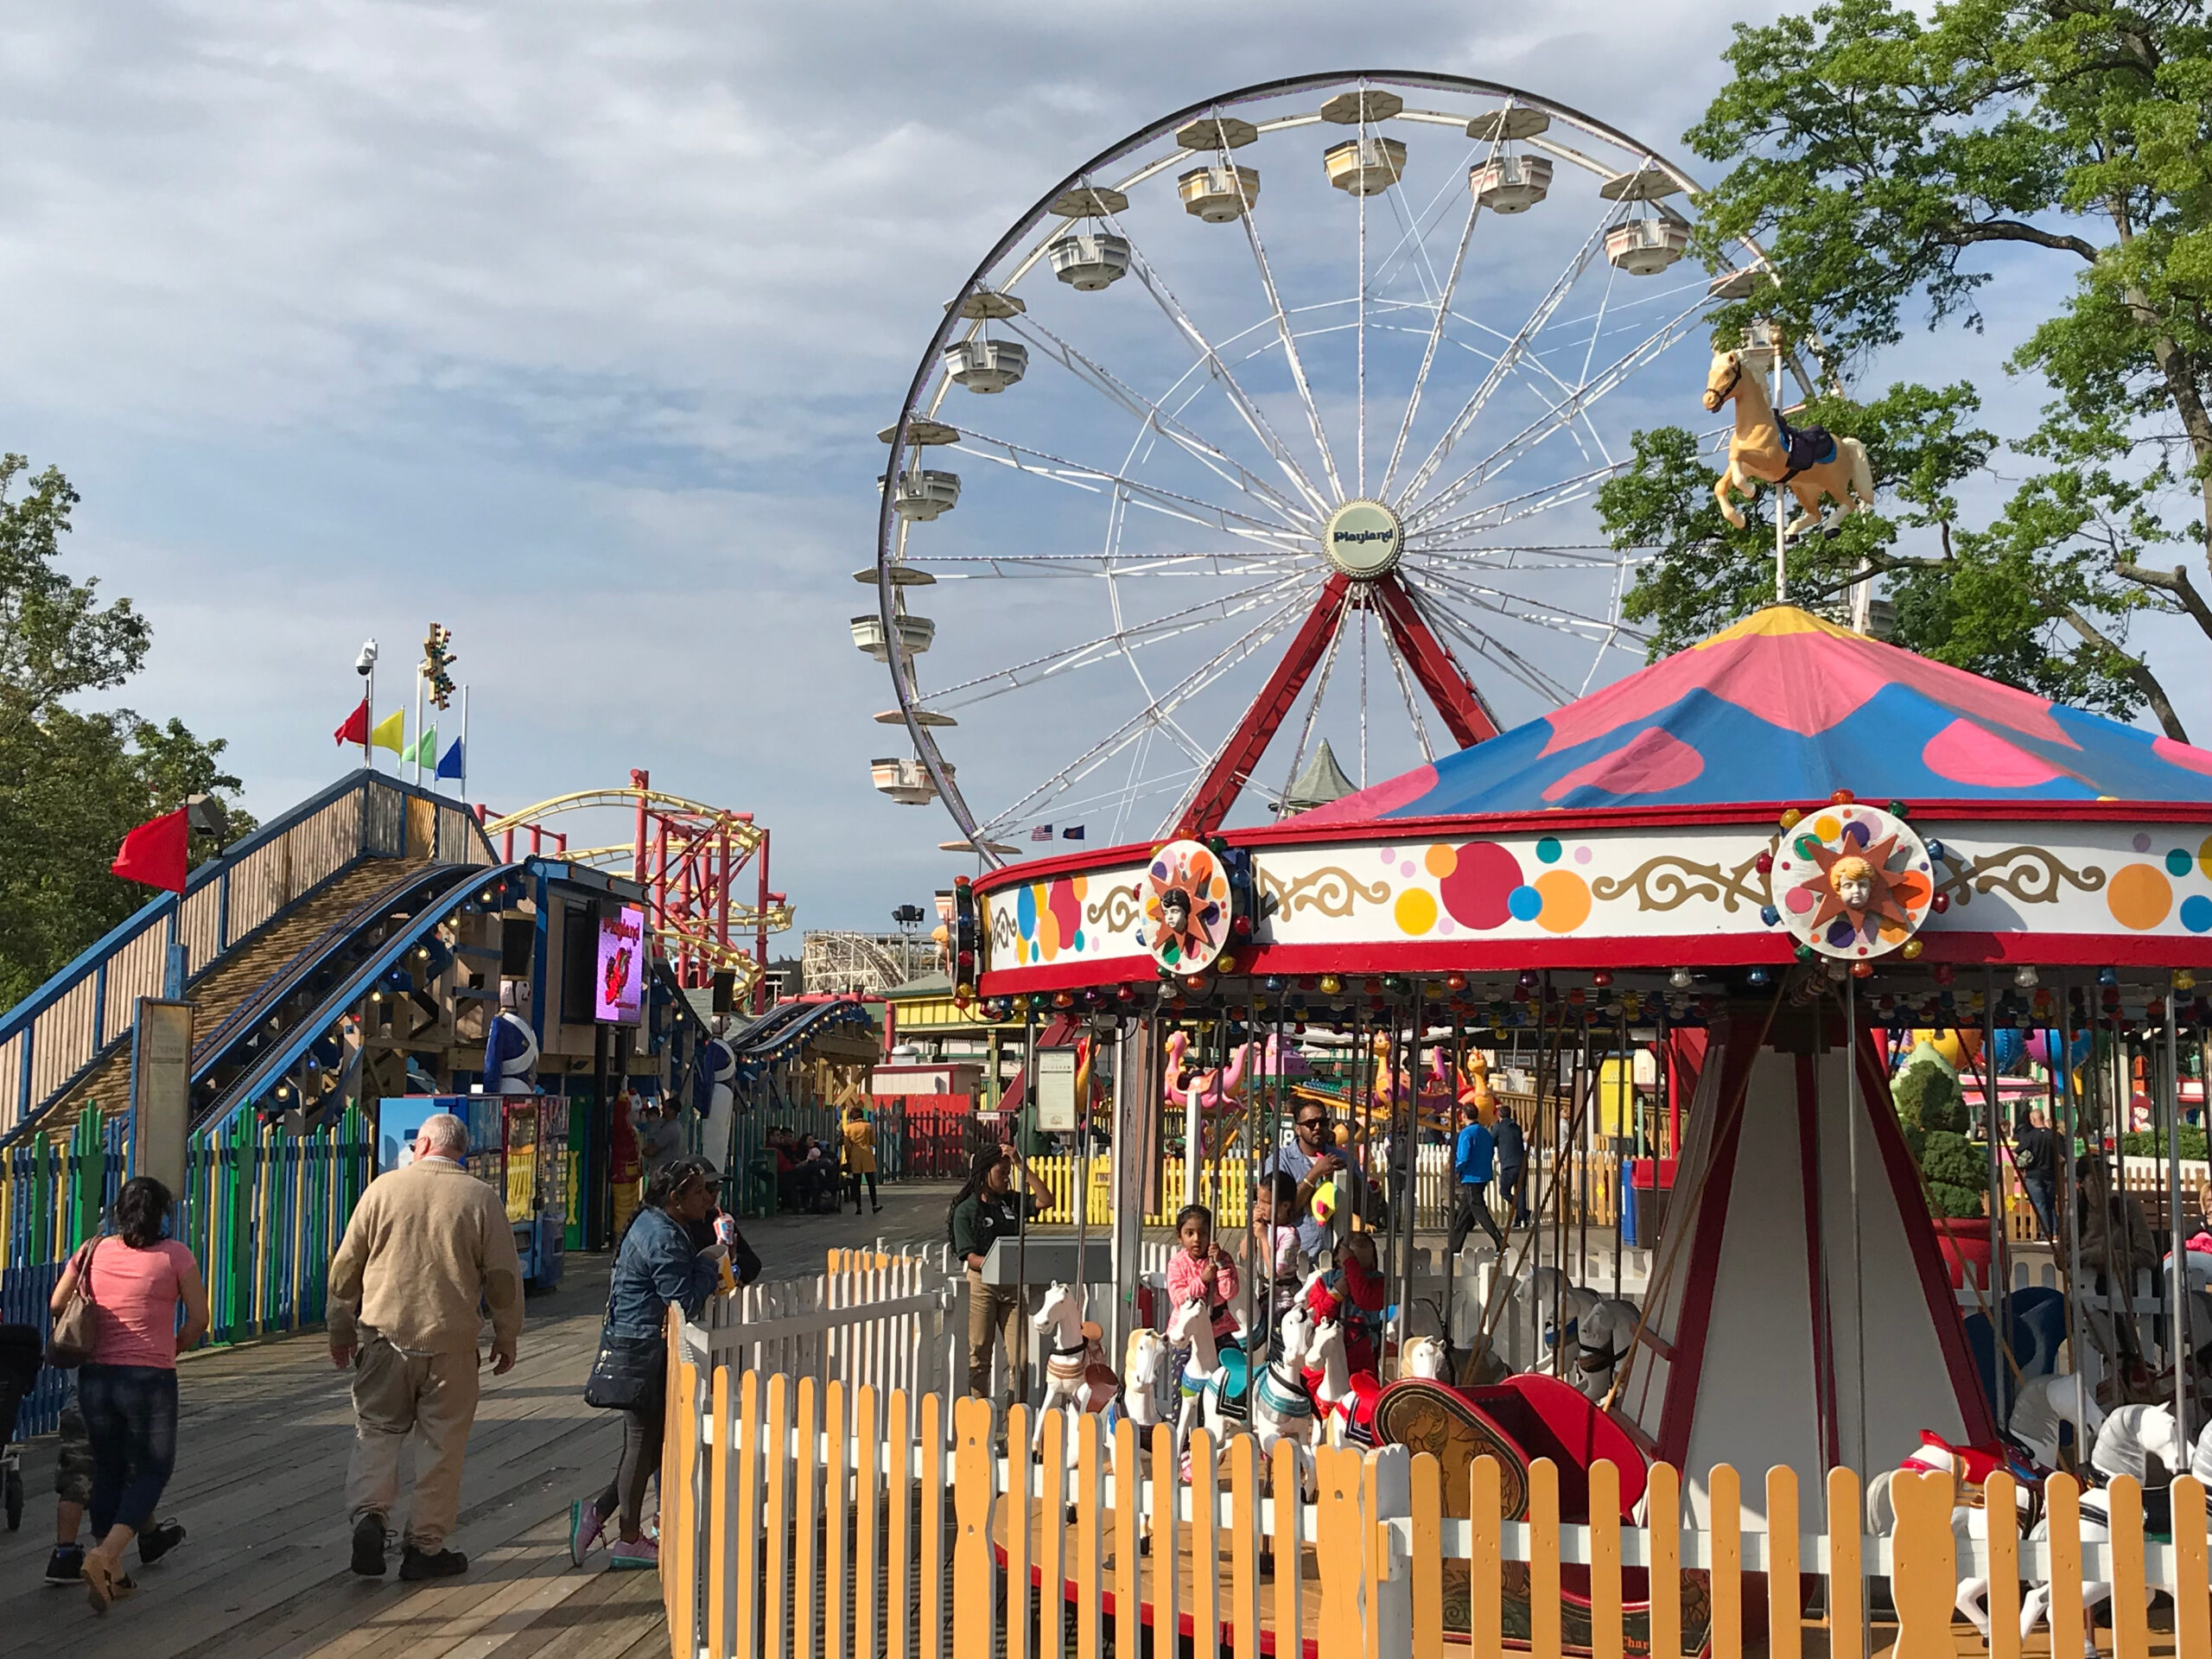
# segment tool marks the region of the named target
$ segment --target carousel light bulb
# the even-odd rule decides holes
[[[1592,974],[1592,984],[1600,988],[1611,986],[1613,982],[1613,976],[1609,970],[1599,969]]]
[[[1906,960],[1916,960],[1921,955],[1923,948],[1923,942],[1916,938],[1907,940],[1900,948],[1900,955]]]
[[[2194,988],[2196,982],[2194,974],[2187,970],[2179,970],[2173,975],[2172,983],[2175,989],[2185,991]]]
[[[1871,962],[1860,961],[1852,964],[1851,971],[1853,976],[1859,978],[1867,978],[1872,976],[1873,970]]]
[[[1851,790],[1840,788],[1831,792],[1830,801],[1832,804],[1841,805],[1853,804],[1856,798],[1855,794]]]
[[[2024,990],[2035,988],[2038,982],[2037,970],[2032,964],[2022,964],[2016,971],[2013,976],[2013,983],[2016,988]]]
[[[1755,967],[1749,971],[1746,976],[1746,983],[1754,988],[1762,988],[1769,983],[1770,976],[1765,969]]]
[[[1332,996],[1338,995],[1342,989],[1342,982],[1340,978],[1334,975],[1323,975],[1319,981],[1319,989],[1325,995]]]
[[[1669,975],[1669,985],[1678,990],[1688,990],[1694,983],[1694,975],[1687,967],[1678,967]]]

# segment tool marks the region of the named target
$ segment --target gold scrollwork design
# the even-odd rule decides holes
[[[1109,931],[1117,933],[1127,931],[1138,915],[1138,891],[1135,884],[1110,887],[1101,899],[1085,906],[1084,913],[1086,921],[1095,924],[1103,919]]]
[[[1768,902],[1768,893],[1748,878],[1756,876],[1758,855],[1755,854],[1731,869],[1714,863],[1700,863],[1669,855],[1651,858],[1624,878],[1599,877],[1591,883],[1592,895],[1602,902],[1635,894],[1640,911],[1669,912],[1693,899],[1719,902],[1725,912],[1733,913],[1740,903],[1761,907]]]
[[[1300,877],[1287,884],[1263,870],[1259,880],[1263,891],[1275,900],[1279,913],[1288,915],[1310,907],[1326,916],[1340,918],[1350,916],[1357,903],[1379,904],[1389,899],[1392,891],[1389,881],[1363,884],[1348,870],[1338,867],[1325,867]]]
[[[2097,892],[2106,885],[2107,874],[2099,867],[2085,865],[2078,870],[2071,868],[2044,848],[2020,845],[1979,859],[1959,856],[1947,847],[1942,862],[1952,872],[1936,890],[1952,896],[1961,906],[1971,902],[1974,894],[2002,892],[2022,904],[2056,903],[2063,883],[2084,892]]]
[[[1002,907],[995,906],[990,908],[989,925],[989,937],[995,947],[1009,948],[1015,939],[1017,923],[1010,906]]]

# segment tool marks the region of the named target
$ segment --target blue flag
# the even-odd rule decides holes
[[[460,779],[465,778],[465,761],[462,740],[456,738],[447,749],[438,762],[435,775],[439,779]]]

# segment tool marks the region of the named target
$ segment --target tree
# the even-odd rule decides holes
[[[1942,1217],[1968,1217],[1982,1214],[1988,1182],[1986,1160],[1965,1134],[1969,1118],[1954,1072],[1937,1058],[1924,1052],[1907,1065],[1892,1088],[1904,1138],[1926,1183],[1933,1211]]]
[[[221,768],[222,740],[201,741],[175,718],[157,724],[126,709],[86,713],[64,701],[120,686],[143,665],[151,631],[127,599],[101,603],[96,580],[73,581],[57,567],[77,495],[54,467],[28,480],[23,456],[0,456],[0,1006],[11,1005],[144,902],[146,890],[108,873],[116,849],[129,828],[195,795],[238,790],[240,780]],[[251,824],[227,804],[233,831]]]
[[[1923,17],[1891,0],[1834,0],[1806,15],[1738,29],[1725,57],[1732,76],[1687,137],[1699,155],[1729,169],[1700,202],[1700,247],[1711,258],[1750,237],[1767,250],[1781,283],[1714,314],[1720,339],[1733,339],[1756,312],[1775,316],[1833,391],[1872,353],[1900,341],[1916,306],[1930,327],[1983,327],[1978,301],[1999,248],[2066,272],[2072,287],[2025,335],[2009,366],[2049,388],[2038,423],[2003,441],[2028,473],[1993,520],[1972,532],[1959,525],[1952,491],[1986,464],[1997,440],[1920,446],[1921,469],[1899,451],[1910,429],[1896,420],[1916,404],[1969,419],[1979,407],[1967,389],[1898,386],[1862,411],[1834,398],[1808,413],[1867,439],[1878,483],[1897,494],[1904,511],[1847,524],[1834,542],[1792,553],[1791,587],[1831,588],[1865,569],[1885,573],[1897,601],[1900,642],[1985,673],[2126,715],[2148,706],[2171,736],[2187,736],[2155,676],[2125,645],[2131,614],[2149,608],[2186,616],[2212,639],[2212,610],[2190,565],[2155,563],[2184,542],[2202,559],[2212,529],[2212,149],[2203,143],[2212,40],[2198,0],[1947,0]],[[1643,534],[1656,556],[1638,604],[1668,639],[1695,624],[1688,585],[1747,596],[1772,544],[1707,533],[1674,476],[1682,467],[1681,434],[1646,434],[1630,471],[1600,504],[1610,531],[1625,546]]]

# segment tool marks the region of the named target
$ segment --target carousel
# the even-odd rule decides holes
[[[874,763],[893,800],[944,808],[982,873],[957,882],[947,953],[957,998],[1024,1027],[1038,1125],[1111,1134],[1112,1285],[1053,1287],[1038,1319],[1055,1352],[1045,1402],[1294,1442],[1404,1443],[1439,1456],[1452,1512],[1466,1515],[1477,1459],[1495,1459],[1503,1516],[1523,1516],[1537,1459],[1557,1468],[1562,1520],[1586,1519],[1593,1490],[1635,1518],[1653,1464],[1671,1464],[1701,1525],[1713,1465],[1824,1475],[1938,1464],[1967,1478],[2061,1462],[2157,1482],[2188,1464],[2211,1310],[2171,1274],[2162,1314],[2133,1318],[2132,1271],[2184,1255],[2176,1133],[2159,1235],[2125,1192],[2116,1132],[2138,1103],[2170,1131],[2212,1020],[2193,976],[2212,962],[2212,754],[1923,659],[1780,599],[1784,546],[1874,499],[1862,447],[1786,421],[1790,353],[1766,331],[1706,353],[1697,320],[1775,280],[1758,247],[1709,277],[1629,297],[1685,251],[1690,178],[1635,139],[1551,99],[1459,77],[1351,75],[1268,84],[1177,112],[1093,158],[1007,232],[948,308],[890,428],[870,614],[852,620],[855,644],[887,664],[912,755]],[[1764,486],[1777,500],[1777,601],[1694,647],[1629,673],[1645,645],[1624,609],[1632,554],[1592,540],[1586,506],[1630,435],[1611,393],[1669,376],[1686,403],[1701,378],[1729,518]],[[1326,1228],[1311,1281],[1221,1341],[1203,1303],[1173,1307],[1145,1278],[1140,1217],[1178,1131],[1192,1201],[1205,1158],[1255,1199],[1304,1100],[1338,1103],[1339,1165],[1292,1219]],[[1671,1165],[1671,1199],[1632,1283],[1571,1244],[1563,1184],[1617,1077],[1662,1077],[1665,1129],[1639,1148]],[[1501,1073],[1526,1078],[1529,1224],[1434,1259],[1406,1201],[1421,1134],[1495,1117]],[[2037,1107],[2082,1160],[2046,1297],[2010,1292],[2005,1104]],[[1980,1139],[1901,1114],[1900,1062],[1929,1050],[1983,1109]],[[1313,738],[1355,733],[1357,788],[1311,805]],[[1945,1251],[1980,1224],[1990,1266],[1965,1308]],[[1568,1645],[1592,1642],[1586,1577],[1569,1565],[1559,1588]],[[1233,822],[1257,771],[1281,762],[1273,822]],[[1506,1630],[1529,1637],[1531,1580],[1508,1563]],[[1409,767],[1370,783],[1398,702]],[[1685,1573],[1686,1648],[1704,1644],[1712,1613]],[[1529,260],[1500,254],[1492,219],[1531,226]],[[1980,1192],[1991,1213],[1961,1228],[1944,1194]],[[1014,864],[1020,838],[1086,844]],[[1465,1564],[1446,1621],[1468,1629]],[[1297,294],[1350,268],[1355,291]]]
[[[1518,1047],[1563,1058],[1573,1078],[1637,1048],[1662,1052],[1687,1095],[1674,1206],[1642,1295],[1624,1317],[1560,1273],[1461,1271],[1478,1318],[1446,1321],[1439,1377],[1414,1378],[1416,1254],[1408,1225],[1382,1208],[1370,1213],[1391,1318],[1357,1419],[1332,1429],[1502,1461],[1509,1514],[1535,1455],[1579,1472],[1600,1455],[1621,1466],[1623,1505],[1632,1509],[1649,1460],[1675,1465],[1700,1516],[1710,1467],[1879,1470],[1941,1447],[1998,1449],[2017,1413],[2050,1414],[2052,1367],[2000,1296],[1980,1322],[1998,1363],[1979,1364],[1891,1093],[1891,1060],[1914,1031],[1976,1036],[1975,1053],[2003,1053],[1997,1033],[2045,1033],[2079,1064],[2047,1084],[2061,1130],[2101,1148],[2120,1087],[2145,1071],[2171,1122],[2180,1060],[2212,1024],[2192,972],[2212,964],[2212,755],[1933,663],[1786,606],[1770,607],[1699,645],[1494,740],[1275,826],[1096,852],[993,874],[960,889],[976,934],[975,995],[994,1007],[1126,1031],[1136,1062],[1121,1093],[1116,1145],[1139,1146],[1165,1092],[1168,1057],[1251,1044],[1287,1057],[1317,1033],[1376,1044],[1386,1071],[1434,1077]],[[2071,1298],[2063,1316],[2074,1370],[2098,1386],[2070,1391],[2077,1448],[2119,1405],[2179,1414],[2183,1438],[2201,1422],[2188,1298],[2156,1356]],[[1561,1353],[1530,1376],[1498,1377],[1484,1337],[1515,1295],[1555,1300]],[[1243,1106],[1255,1171],[1281,1135],[1296,1074],[1262,1065]],[[2096,1281],[2111,1241],[2069,1226],[2056,1262],[2069,1287]],[[1575,1316],[1625,1329],[1602,1357],[1604,1388],[1586,1385]],[[1589,1103],[1586,1088],[1535,1126],[1536,1168]],[[1253,1351],[1279,1352],[1287,1332],[1260,1330]]]

